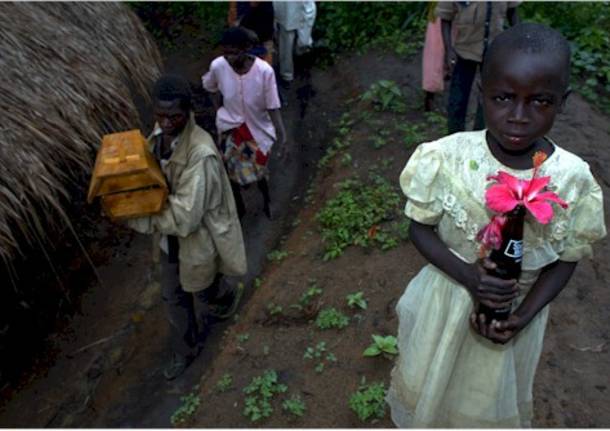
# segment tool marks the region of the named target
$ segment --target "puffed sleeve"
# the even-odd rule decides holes
[[[405,210],[406,216],[422,224],[435,225],[440,221],[443,210],[440,196],[442,191],[441,180],[442,156],[436,143],[427,143],[419,146],[408,161],[400,176],[400,186],[407,199]]]
[[[591,244],[606,236],[606,229],[604,219],[604,211],[602,191],[599,185],[591,176],[591,184],[587,191],[576,202],[570,218],[567,225],[567,234],[563,250],[560,254],[560,260],[571,262],[575,262],[585,257],[592,257],[593,253]]]
[[[213,93],[218,92],[219,90],[218,80],[216,74],[216,67],[217,63],[215,60],[210,66],[210,70],[202,76],[202,87],[207,91]]]

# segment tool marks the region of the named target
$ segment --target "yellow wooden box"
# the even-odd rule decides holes
[[[88,202],[91,203],[95,197],[100,196],[103,209],[106,214],[113,219],[123,219],[157,213],[161,211],[167,197],[168,191],[166,182],[163,174],[155,159],[149,151],[147,141],[138,129],[129,131],[105,135],[97,155],[88,193]]]

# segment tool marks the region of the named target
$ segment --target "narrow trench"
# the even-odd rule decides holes
[[[14,426],[71,427],[170,427],[170,416],[180,404],[180,397],[193,389],[214,359],[215,353],[221,349],[223,332],[234,322],[226,321],[214,325],[202,353],[178,380],[167,383],[160,374],[166,357],[165,313],[159,297],[154,306],[144,314],[140,323],[131,322],[136,304],[121,303],[125,310],[119,315],[122,323],[116,322],[114,333],[119,335],[83,351],[74,350],[58,352],[57,361],[49,366],[49,373],[56,376],[45,383],[43,377],[30,383],[19,397],[19,402],[8,401],[0,415],[0,422]],[[342,110],[341,96],[331,100],[323,99],[323,92],[316,92],[316,79],[331,80],[333,74],[315,69],[294,81],[283,116],[291,147],[291,156],[284,164],[272,158],[270,166],[272,198],[280,209],[278,219],[270,221],[263,215],[261,199],[256,188],[245,189],[244,198],[248,212],[242,221],[249,264],[248,274],[239,280],[248,286],[264,271],[268,253],[279,246],[292,227],[292,223],[302,206],[306,189],[316,172],[317,163],[333,133],[331,124],[339,117]],[[111,267],[122,264],[148,272],[136,279],[145,283],[147,279],[154,279],[155,273],[145,257],[133,262],[133,255],[148,255],[150,240],[136,235],[130,242],[121,244],[125,253],[115,253],[113,244]],[[19,412],[32,398],[36,398],[35,417],[24,418]],[[207,95],[195,92],[196,108],[209,113]],[[109,289],[108,296],[115,296],[119,290],[134,287],[106,282],[103,289]],[[208,130],[213,129],[213,118],[205,114],[197,121]],[[94,316],[83,316],[79,321],[82,326],[96,325]],[[246,308],[253,292],[247,288],[240,309]],[[118,350],[122,352],[122,358],[117,365],[111,356]],[[81,342],[77,340],[77,344],[87,346],[91,340]],[[334,94],[347,94],[348,88]],[[102,277],[113,271],[107,268]],[[89,290],[102,289],[97,285]]]

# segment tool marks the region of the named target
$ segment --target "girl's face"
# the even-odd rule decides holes
[[[519,152],[528,150],[551,129],[556,115],[562,110],[567,94],[564,83],[565,73],[550,56],[511,51],[500,54],[494,58],[482,87],[483,106],[486,122],[490,135],[502,149],[511,152]]]

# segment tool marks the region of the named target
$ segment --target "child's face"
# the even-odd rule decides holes
[[[520,151],[530,148],[536,140],[542,137],[551,129],[556,115],[561,111],[567,94],[564,82],[565,78],[564,73],[555,61],[546,56],[513,51],[508,55],[496,57],[482,86],[483,106],[487,127],[492,136],[503,149],[510,151]]]
[[[223,46],[223,54],[228,63],[235,69],[241,68],[245,63],[248,56],[247,52],[249,48],[241,48],[230,46]]]

